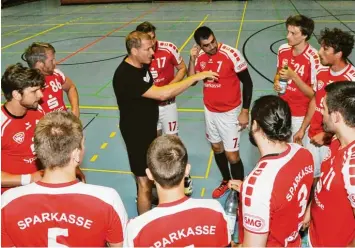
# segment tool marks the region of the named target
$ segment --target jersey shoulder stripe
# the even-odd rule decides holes
[[[161,49],[167,51],[173,55],[175,57],[176,61],[180,61],[180,57],[181,57],[177,47],[176,46],[176,45],[171,42],[163,41],[158,41],[159,47],[158,45],[158,49]]]

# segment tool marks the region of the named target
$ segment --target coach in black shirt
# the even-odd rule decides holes
[[[138,189],[138,197],[137,202],[139,215],[151,209],[151,201],[152,183],[146,176],[147,161],[146,157],[149,146],[157,135],[156,129],[158,118],[158,101],[164,101],[180,94],[197,81],[207,78],[211,78],[216,79],[218,75],[213,72],[203,72],[192,76],[180,82],[160,87],[154,86],[152,76],[148,69],[154,54],[152,41],[149,35],[145,33],[134,31],[129,34],[126,38],[126,47],[128,54],[124,59],[116,70],[113,79],[113,86],[120,112],[120,127],[121,133],[126,145],[131,170],[136,178]]]

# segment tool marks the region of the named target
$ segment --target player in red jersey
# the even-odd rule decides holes
[[[309,151],[297,144],[288,142],[291,136],[291,112],[287,103],[277,96],[262,96],[256,101],[251,111],[251,129],[249,134],[251,142],[257,146],[262,156],[254,169],[244,181],[232,180],[230,186],[241,192],[239,214],[239,241],[246,247],[301,247],[301,241],[299,231],[302,226],[305,212],[313,181],[313,158]]]
[[[205,110],[206,132],[207,139],[211,144],[216,163],[222,175],[223,179],[220,185],[212,193],[212,198],[218,198],[225,194],[228,189],[227,183],[231,178],[243,180],[244,176],[244,169],[239,152],[240,132],[248,125],[249,115],[249,107],[251,103],[253,84],[248,71],[246,62],[238,50],[222,43],[218,43],[211,29],[204,26],[197,29],[194,34],[194,38],[197,44],[191,49],[188,75],[192,75],[201,71],[212,71],[217,72],[220,76],[218,80],[204,80],[203,97]],[[243,100],[242,102],[241,95],[240,83],[243,83]],[[228,163],[231,165],[229,170]]]
[[[44,177],[38,182],[9,190],[2,195],[1,218],[2,222],[1,235],[1,247],[52,247],[56,246],[65,247],[104,247],[108,242],[108,246],[122,246],[127,217],[126,211],[118,194],[114,189],[107,187],[85,184],[76,180],[76,168],[82,161],[84,153],[83,127],[79,119],[71,113],[63,111],[56,111],[45,115],[36,126],[34,140],[34,145],[37,156],[45,168]]]
[[[153,60],[150,64],[150,71],[154,80],[154,85],[159,87],[175,83],[180,81],[185,77],[187,69],[182,57],[174,43],[163,41],[158,41],[156,37],[156,27],[147,21],[140,24],[136,27],[136,31],[140,31],[148,34],[152,38],[154,54]],[[179,125],[178,124],[178,118],[177,105],[174,98],[159,102],[159,116],[157,128],[159,136],[163,134],[178,134]],[[189,196],[192,195],[193,191],[192,181],[190,175],[185,178],[185,194]],[[177,70],[175,75],[175,69]]]
[[[323,102],[323,117],[324,129],[326,132],[335,133],[337,139],[333,139],[331,146],[331,152],[323,162],[321,168],[321,176],[316,186],[313,199],[305,219],[305,227],[310,223],[309,234],[309,242],[311,247],[330,247],[334,246],[341,247],[355,247],[355,142],[355,82],[344,81],[331,84],[325,87],[326,95]]]
[[[149,22],[144,22],[137,26],[136,30],[146,33],[151,36],[153,44],[154,57],[150,65],[150,71],[154,80],[154,85],[159,86],[163,86],[181,81],[185,76],[187,71],[186,66],[177,48],[173,43],[165,41],[158,41],[156,37],[156,27]],[[175,98],[172,98],[165,101],[160,102],[159,106],[158,135],[165,134],[178,134],[178,119],[177,108]],[[177,71],[175,75],[175,67]]]
[[[197,199],[189,198],[184,195],[184,176],[189,174],[190,166],[188,163],[188,155],[185,147],[179,138],[174,135],[163,135],[154,140],[148,151],[148,164],[147,175],[156,185],[160,202],[157,207],[137,217],[129,222],[126,230],[124,246],[127,247],[225,247],[229,245],[231,241],[226,218],[224,211],[221,205],[217,200],[209,199]]]
[[[79,107],[79,96],[75,85],[71,79],[67,77],[57,68],[56,69],[55,49],[50,43],[36,42],[30,45],[26,50],[24,54],[25,59],[30,68],[35,68],[40,70],[45,77],[45,88],[43,91],[43,96],[40,103],[45,113],[48,113],[54,111],[66,111],[67,109],[64,102],[63,91],[67,93],[68,98],[71,105],[71,112],[78,117],[80,116]],[[85,183],[85,176],[78,166],[77,169],[77,177]]]
[[[281,90],[279,81],[280,77],[288,81],[285,93],[279,94],[290,106],[292,117],[292,136],[299,130],[307,111],[308,105],[310,100],[314,94],[313,88],[316,86],[316,74],[320,64],[318,53],[319,52],[308,43],[314,29],[314,21],[306,16],[300,15],[291,16],[286,20],[287,36],[288,43],[280,46],[277,57],[277,70],[274,82],[274,88],[278,93]],[[285,65],[288,66],[288,69],[283,69]],[[308,141],[304,140],[302,141],[305,143]]]
[[[347,60],[354,46],[354,37],[348,33],[336,28],[330,30],[326,28],[321,33],[320,41],[321,45],[319,52],[320,59],[323,66],[318,70],[317,77],[317,90],[309,105],[306,117],[305,118],[300,129],[294,137],[294,141],[300,143],[304,136],[309,125],[310,125],[308,133],[309,138],[307,143],[304,146],[311,151],[315,162],[315,178],[320,177],[320,169],[321,163],[327,154],[329,149],[325,144],[329,144],[331,138],[333,134],[327,133],[323,130],[322,117],[323,101],[325,94],[324,86],[337,81],[355,81],[355,67],[348,63]]]
[[[40,70],[45,77],[45,81],[46,85],[43,91],[43,97],[41,103],[43,110],[47,113],[54,111],[67,110],[64,101],[63,95],[63,91],[67,92],[68,99],[71,105],[71,110],[78,118],[80,114],[79,111],[79,98],[77,90],[75,85],[71,79],[67,77],[56,67],[55,50],[51,44],[47,43],[39,42],[35,42],[28,47],[23,55],[30,68],[35,68]]]
[[[41,90],[44,86],[44,78],[38,70],[26,68],[19,63],[18,64],[9,66],[4,73],[1,80],[1,88],[4,94],[6,101],[1,108],[1,193],[12,187],[24,185],[40,180],[43,172],[38,170],[33,144],[34,131],[36,124],[44,115],[39,106],[40,99],[43,95]]]

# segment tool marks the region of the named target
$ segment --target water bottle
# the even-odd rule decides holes
[[[287,81],[289,80],[285,79],[281,79],[280,77],[279,81],[279,85],[281,89],[279,92],[279,94],[284,94],[286,92],[287,84],[288,84]],[[288,69],[288,65],[286,63],[283,67],[283,69],[287,70]]]
[[[229,194],[225,202],[225,204],[224,209],[227,217],[228,227],[229,230],[232,236],[233,236],[235,230],[235,226],[237,221],[237,216],[238,202],[237,191],[231,189]]]

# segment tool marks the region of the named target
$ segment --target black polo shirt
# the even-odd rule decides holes
[[[120,126],[123,127],[132,128],[147,129],[156,131],[159,114],[158,101],[141,96],[153,85],[153,79],[149,70],[149,66],[145,65],[141,68],[137,68],[126,62],[124,57],[124,59],[116,70],[113,79],[113,88],[116,96],[117,102],[120,112]]]

